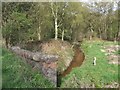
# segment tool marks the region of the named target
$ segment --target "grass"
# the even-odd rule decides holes
[[[29,65],[14,54],[7,50],[8,49],[2,48],[2,57],[1,55],[2,61],[2,87],[5,88],[47,88],[45,87],[49,88],[54,87],[54,85],[44,77],[41,73],[37,71],[33,71],[31,66]]]
[[[111,84],[115,82],[118,82],[118,65],[116,65],[108,64],[108,61],[105,55],[105,53],[100,51],[101,47],[105,45],[118,44],[116,43],[111,42],[97,41],[85,41],[82,46],[82,48],[85,54],[86,58],[83,63],[81,67],[74,68],[69,75],[68,75],[62,79],[62,82],[61,87],[75,88],[84,87],[92,87],[93,85],[97,88],[101,88],[105,86],[106,85]],[[96,66],[93,66],[93,57],[96,57],[97,58],[96,63],[97,63]]]
[[[70,74],[63,78],[62,77],[62,82],[61,87],[70,88],[90,87],[94,86],[98,88],[101,88],[105,86],[106,85],[111,84],[115,82],[118,82],[118,77],[120,78],[118,75],[118,65],[115,65],[109,64],[104,52],[101,52],[102,46],[109,45],[118,44],[116,43],[104,41],[86,41],[82,44],[82,48],[85,54],[85,59],[81,67],[74,68],[71,72]],[[51,88],[55,86],[47,80],[41,73],[37,71],[33,71],[30,65],[29,65],[18,57],[9,51],[4,48],[2,48],[2,55],[0,58],[2,58],[2,68],[3,88],[41,88],[46,88],[44,87]],[[97,65],[95,66],[93,66],[93,57],[96,57],[97,59]],[[119,53],[119,52],[120,51],[116,52]]]
[[[114,54],[119,55],[120,55],[120,50],[119,50],[115,52],[114,53]]]

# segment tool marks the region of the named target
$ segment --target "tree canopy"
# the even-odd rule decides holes
[[[84,38],[88,39],[99,38],[107,40],[118,40],[120,36],[119,24],[118,20],[119,21],[118,15],[120,15],[120,10],[115,2],[114,3],[106,2],[95,2],[91,3],[77,2],[38,2],[40,3],[32,2],[3,2],[2,5],[2,35],[6,42],[6,46],[11,45],[20,44],[35,40],[43,40],[53,38],[56,40],[59,38],[63,40],[74,41],[80,41]]]

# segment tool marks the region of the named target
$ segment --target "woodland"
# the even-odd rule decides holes
[[[2,50],[2,54],[0,58],[2,58],[2,87],[5,88],[54,88],[58,87],[63,88],[119,88],[119,74],[118,70],[120,54],[120,48],[119,44],[120,38],[120,2],[116,0],[113,2],[101,2],[97,1],[87,2],[30,2],[2,2],[2,38],[0,42],[2,45],[0,48]]]
[[[25,3],[14,3],[4,2],[6,3],[2,3],[2,36],[6,43],[6,46],[10,45],[23,44],[30,41],[45,40],[51,38],[65,40],[72,42],[75,41],[81,41],[85,38],[89,40],[93,39],[94,38],[99,38],[105,40],[110,40],[114,41],[119,40],[120,33],[119,28],[119,7],[119,3],[115,2],[94,2],[90,3],[76,2],[56,2],[48,3],[50,2],[36,3],[29,2]]]

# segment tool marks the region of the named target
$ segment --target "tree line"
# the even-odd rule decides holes
[[[106,40],[117,40],[120,36],[119,22],[120,8],[118,7],[119,3],[101,2],[86,3],[82,2],[3,2],[2,5],[2,35],[6,43],[6,46],[10,45],[23,44],[30,41],[44,40],[48,39],[53,38],[56,40],[58,39],[70,41],[82,41],[84,37],[85,38],[90,40],[94,38],[98,38]]]

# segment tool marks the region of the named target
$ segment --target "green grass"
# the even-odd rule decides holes
[[[115,44],[116,45],[117,43],[101,41],[86,41],[82,43],[82,48],[85,54],[85,59],[81,67],[74,68],[69,75],[68,75],[62,79],[62,82],[61,87],[70,88],[89,87],[93,85],[94,83],[95,87],[96,87],[100,88],[106,86],[104,85],[110,84],[116,82],[118,82],[118,77],[120,78],[118,75],[118,65],[115,65],[109,64],[104,52],[101,52],[100,49],[102,49],[102,46],[107,45],[111,45]],[[33,87],[39,88],[44,87],[48,87],[50,88],[55,86],[47,80],[40,72],[34,71],[32,69],[30,65],[29,65],[21,59],[11,52],[4,48],[2,48],[2,55],[0,58],[2,58],[2,76],[3,82],[2,84],[3,88],[35,88]],[[96,57],[97,59],[97,65],[95,66],[93,66],[93,57]]]
[[[114,53],[114,54],[119,55],[120,55],[120,50],[119,50],[115,52]]]
[[[90,87],[94,84],[95,87],[100,88],[104,87],[105,85],[110,84],[114,82],[118,82],[118,65],[116,65],[108,64],[108,61],[105,55],[105,53],[100,51],[101,47],[105,45],[118,44],[116,43],[111,42],[95,41],[85,41],[84,43],[83,41],[82,48],[85,54],[85,58],[86,58],[83,63],[81,67],[74,68],[69,75],[68,75],[62,79],[62,82],[61,87],[69,87],[73,88],[82,87]],[[97,59],[96,61],[97,65],[95,66],[93,66],[93,57],[96,57]]]
[[[44,77],[41,73],[37,71],[33,71],[31,66],[29,65],[23,60],[18,57],[17,56],[6,49],[4,48],[2,48],[2,57],[1,55],[2,61],[2,87],[5,88],[44,88],[49,87],[47,88],[54,87],[54,85]]]

